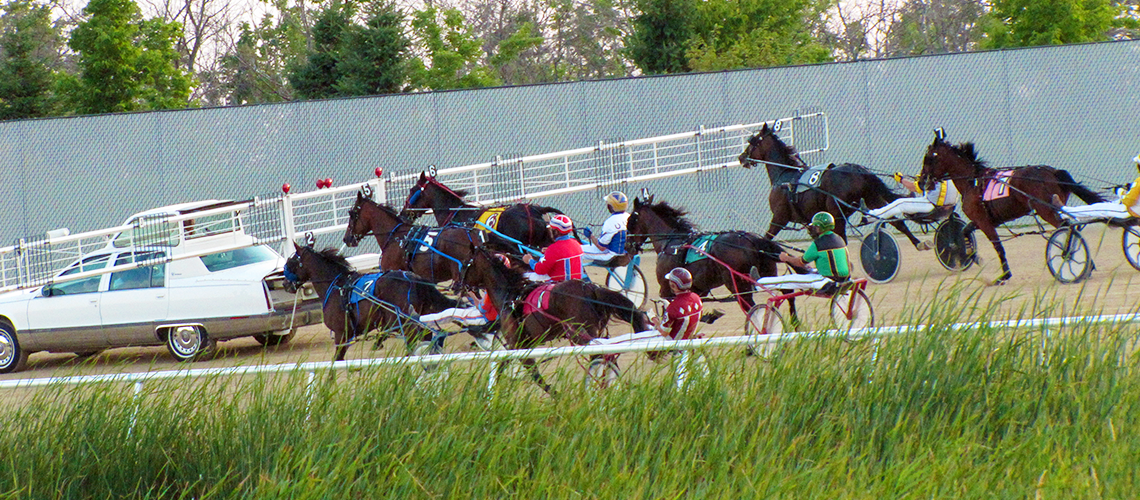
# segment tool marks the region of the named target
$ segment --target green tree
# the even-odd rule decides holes
[[[166,23],[157,19],[143,20],[135,3],[131,0],[92,0],[83,11],[88,17],[72,31],[69,46],[79,54],[79,76],[68,87],[78,113],[100,113],[187,107],[192,78],[178,66],[179,55],[172,46],[180,35],[181,26],[176,23]]]
[[[691,70],[686,52],[691,39],[699,35],[694,16],[700,6],[700,0],[636,0],[636,8],[640,13],[632,21],[632,30],[625,38],[626,54],[644,74],[683,73]]]
[[[212,84],[212,88],[205,94],[205,99],[212,104],[226,104],[235,105],[285,101],[294,99],[294,90],[289,82],[289,70],[300,61],[305,60],[309,41],[309,30],[302,21],[306,18],[304,3],[289,5],[287,0],[274,0],[272,4],[279,15],[265,14],[259,22],[242,24],[236,44],[221,56],[216,72],[204,79]]]
[[[510,85],[519,84],[538,83],[550,80],[544,77],[550,73],[544,70],[539,71],[539,77],[535,78],[534,64],[528,64],[524,59],[527,53],[532,52],[541,47],[544,37],[537,35],[535,25],[530,22],[522,22],[514,33],[497,44],[497,49],[489,59],[490,64],[494,67],[500,80],[504,83]]]
[[[363,26],[350,30],[347,36],[347,44],[337,65],[341,78],[335,85],[339,95],[352,96],[396,93],[403,90],[408,78],[408,65],[410,41],[403,32],[404,15],[389,2],[376,2],[365,6],[366,14]]]
[[[52,67],[56,64],[55,49],[59,45],[60,33],[52,26],[49,6],[37,4],[27,0],[14,0],[0,7],[3,13],[0,19],[0,120],[7,120],[51,116],[57,112],[58,102],[55,93],[56,78]]]
[[[809,19],[817,18],[823,13],[817,11],[819,4],[811,0],[704,0],[696,11],[697,35],[688,42],[685,53],[692,70],[703,71],[825,62],[831,60],[828,50],[812,38]]]
[[[304,99],[318,99],[338,96],[336,85],[341,77],[337,67],[349,32],[353,28],[352,19],[355,14],[355,9],[352,4],[335,1],[319,12],[313,27],[311,37],[312,50],[308,54],[305,62],[297,66],[290,72],[289,80],[296,92],[297,97]]]
[[[455,9],[440,10],[430,7],[414,14],[412,24],[413,31],[416,37],[416,47],[423,51],[430,65],[417,57],[410,61],[411,86],[415,89],[426,90],[436,90],[486,87],[500,84],[493,70],[482,62],[486,55],[479,40],[472,35],[461,13]]]
[[[1116,18],[1124,12],[1110,0],[994,0],[988,25],[985,29],[987,37],[983,45],[988,48],[1021,47],[1091,42],[1107,40],[1110,29],[1117,24]]]
[[[623,33],[627,31],[627,18],[621,11],[621,6],[612,0],[550,0],[552,31],[551,41],[554,46],[554,69],[559,80],[597,79],[618,76],[627,76],[630,72],[630,67],[624,56]]]

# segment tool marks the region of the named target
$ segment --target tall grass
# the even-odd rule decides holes
[[[0,492],[11,498],[677,498],[1129,498],[1139,489],[1138,384],[1133,327],[1079,325],[1051,331],[948,331],[955,319],[998,309],[1002,301],[952,288],[941,291],[947,300],[907,311],[899,323],[932,325],[927,331],[876,340],[809,338],[781,344],[760,358],[744,357],[738,349],[706,353],[713,376],[694,378],[685,390],[675,389],[669,366],[636,370],[621,385],[599,392],[580,387],[581,372],[568,370],[555,375],[560,397],[548,398],[526,380],[502,380],[491,398],[485,392],[487,367],[454,367],[446,385],[424,387],[418,369],[349,372],[309,385],[304,374],[282,378],[206,379],[149,384],[137,399],[125,385],[54,389],[0,416]],[[1053,303],[1038,301],[1014,316],[1049,316]]]

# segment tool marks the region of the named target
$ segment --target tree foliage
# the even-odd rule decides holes
[[[56,79],[53,67],[57,64],[54,50],[61,38],[60,33],[51,23],[49,6],[35,3],[28,0],[12,0],[0,8],[4,14],[0,19],[0,120],[7,120],[50,116],[56,112],[58,105],[55,91]]]
[[[962,52],[976,49],[984,34],[985,5],[979,0],[908,0],[901,8],[897,19],[893,22],[887,38],[888,56],[900,56]]]
[[[994,0],[990,21],[986,29],[987,37],[985,46],[989,48],[1022,47],[1103,41],[1108,39],[1110,29],[1116,24],[1115,20],[1123,11],[1110,0]]]
[[[412,25],[417,47],[423,54],[423,58],[413,58],[410,63],[410,75],[412,88],[420,90],[437,90],[486,87],[500,84],[493,70],[483,62],[485,55],[480,42],[469,30],[461,13],[456,9],[439,10],[432,7],[414,13]]]
[[[138,6],[131,0],[92,0],[83,11],[88,16],[71,34],[69,46],[79,54],[79,75],[68,85],[77,113],[100,113],[187,107],[192,78],[178,66],[179,54],[172,47],[181,34],[181,26],[176,23],[167,23],[158,19],[142,20]]]
[[[686,54],[689,42],[697,36],[699,31],[694,13],[698,12],[700,0],[637,0],[636,9],[641,13],[634,18],[631,31],[625,38],[626,54],[644,74],[660,74],[688,72],[692,68]]]

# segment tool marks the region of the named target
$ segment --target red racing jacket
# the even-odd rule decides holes
[[[690,291],[686,291],[677,295],[665,309],[665,319],[662,324],[668,336],[675,340],[685,340],[693,338],[702,312],[703,305],[698,295]]]
[[[558,282],[570,279],[582,279],[582,247],[578,241],[568,235],[559,238],[545,250],[543,257],[532,265],[535,273],[550,276],[551,281]]]

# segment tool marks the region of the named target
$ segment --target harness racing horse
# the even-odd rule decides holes
[[[377,203],[359,192],[357,198],[349,213],[349,219],[343,241],[348,247],[356,247],[362,238],[370,234],[374,235],[381,249],[382,255],[380,265],[381,270],[405,269],[436,283],[449,280],[455,283],[459,281],[462,263],[470,259],[471,253],[476,244],[470,230],[455,226],[439,228],[429,228],[413,225],[399,216],[394,209]]]
[[[651,195],[645,202],[635,196],[632,211],[627,221],[628,241],[636,250],[648,240],[657,254],[656,273],[662,297],[673,297],[666,275],[675,267],[685,267],[694,278],[690,290],[703,298],[714,288],[724,285],[733,292],[740,307],[747,313],[755,304],[752,297],[755,283],[748,281],[752,268],[756,269],[761,277],[776,276],[781,247],[773,241],[754,234],[741,231],[718,233],[700,233],[692,223],[683,217],[687,212],[673,207],[662,201],[655,204]],[[689,246],[703,247],[703,253],[690,253]],[[794,316],[794,301],[790,305]]]
[[[981,230],[989,239],[998,255],[1002,266],[1002,274],[993,284],[1002,284],[1012,277],[1005,252],[996,230],[997,225],[1034,213],[1056,228],[1064,224],[1052,202],[1054,195],[1064,204],[1072,193],[1086,203],[1091,204],[1105,201],[1102,197],[1074,180],[1069,172],[1044,165],[1036,165],[997,169],[989,168],[984,160],[979,159],[972,142],[953,145],[945,140],[945,131],[939,127],[923,158],[922,178],[929,185],[950,178],[960,193],[962,209],[971,222],[962,230],[965,236],[977,229]]]
[[[808,224],[816,212],[828,211],[835,220],[834,232],[846,240],[846,219],[862,205],[870,209],[879,208],[902,197],[886,186],[880,178],[863,166],[850,163],[829,166],[807,184],[800,184],[800,176],[810,168],[799,156],[794,147],[785,144],[765,122],[762,128],[749,138],[748,144],[737,160],[747,169],[760,162],[765,166],[772,188],[769,194],[769,205],[773,216],[765,237],[772,239],[790,223]],[[918,250],[927,250],[931,247],[914,236],[903,221],[895,221],[890,224],[903,233]],[[796,189],[804,187],[808,190],[796,193]]]
[[[305,282],[312,283],[323,303],[324,324],[332,331],[336,349],[333,361],[343,361],[352,340],[378,328],[382,328],[384,333],[397,329],[403,330],[410,344],[413,339],[423,341],[433,340],[433,334],[425,329],[422,336],[413,335],[412,328],[419,329],[419,324],[409,320],[409,317],[441,311],[456,305],[456,301],[446,297],[431,284],[414,274],[404,271],[387,271],[380,274],[370,283],[360,283],[362,275],[354,270],[350,264],[332,248],[318,251],[308,246],[295,246],[295,254],[288,259],[284,267],[287,290],[295,293],[298,287]]]
[[[554,242],[546,229],[547,222],[543,216],[548,213],[561,214],[559,209],[532,204],[515,204],[502,207],[481,207],[464,202],[467,191],[447,188],[434,177],[422,173],[410,192],[400,216],[413,221],[427,209],[432,210],[440,226],[455,224],[483,229],[474,223],[485,218],[484,223],[506,236],[513,238],[532,248],[545,248]],[[492,233],[487,243],[501,250],[519,252],[515,244]],[[496,216],[493,211],[502,210]]]
[[[479,247],[475,252],[470,263],[464,268],[464,286],[482,288],[490,293],[492,304],[499,310],[500,338],[507,349],[528,349],[537,347],[544,343],[564,338],[576,345],[585,345],[595,338],[603,337],[611,317],[630,324],[636,333],[652,329],[646,314],[636,308],[632,302],[622,294],[592,283],[579,280],[569,280],[556,283],[534,283],[525,278],[521,269],[510,268],[486,247]],[[532,377],[547,393],[554,395],[553,390],[540,374],[535,359],[521,360],[530,372]]]

